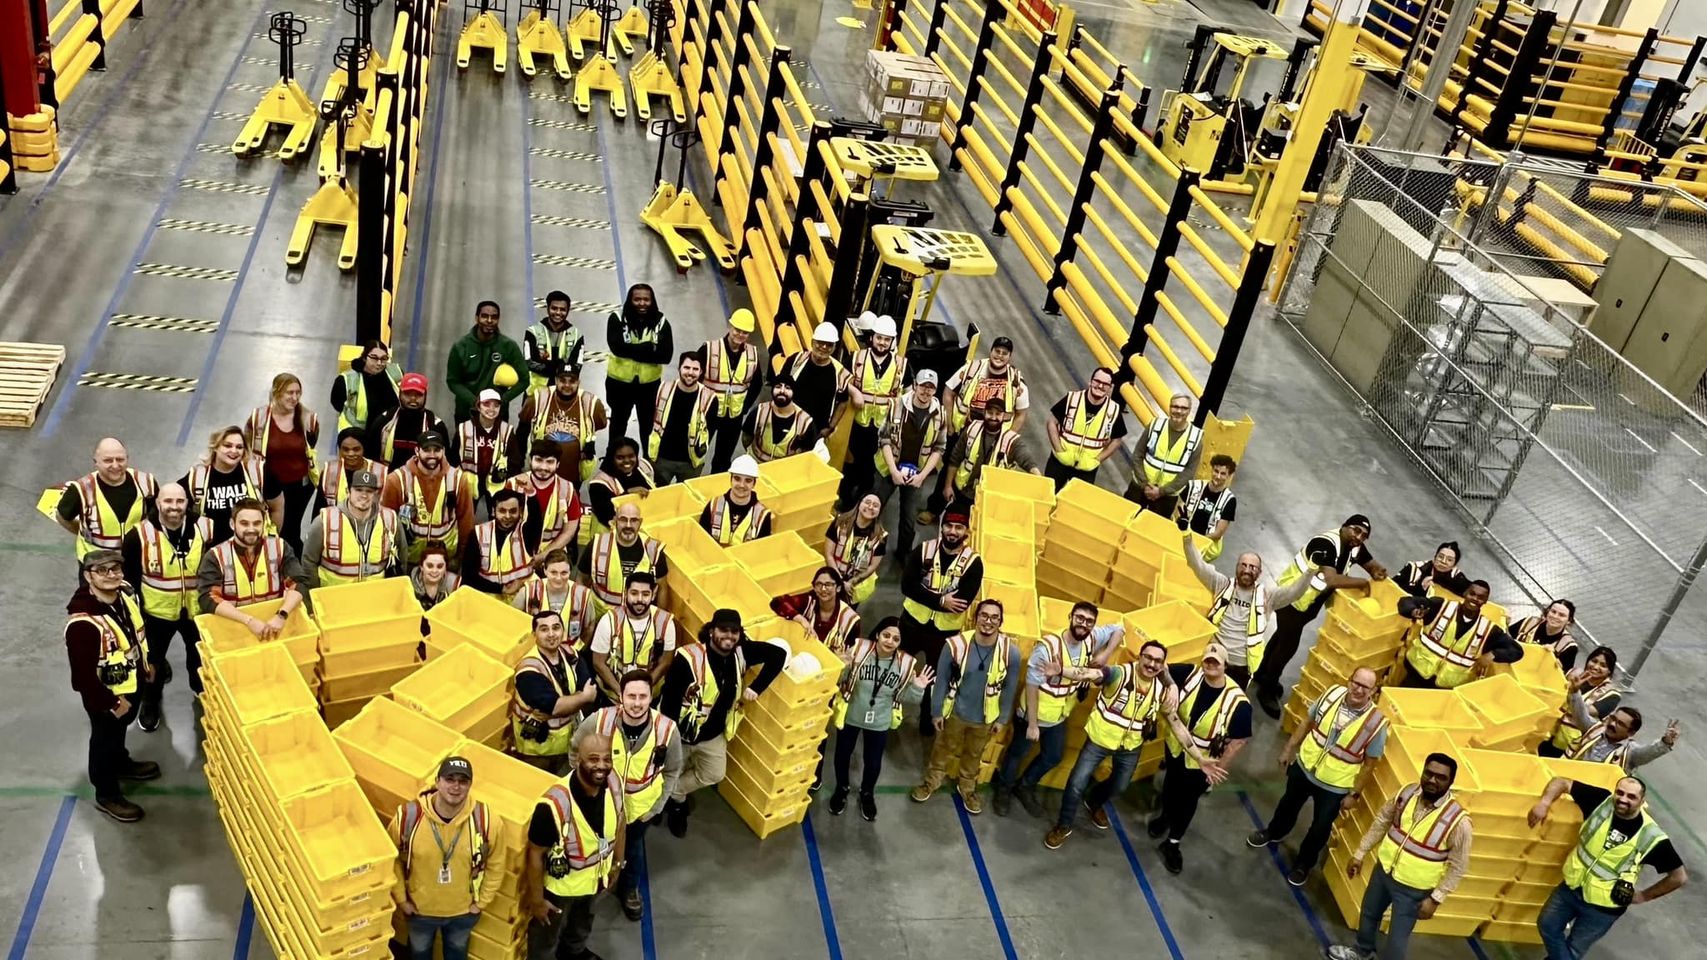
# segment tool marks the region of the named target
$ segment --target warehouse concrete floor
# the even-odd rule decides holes
[[[204,435],[261,403],[269,376],[289,368],[307,380],[309,401],[323,410],[338,345],[351,337],[353,282],[335,270],[335,237],[322,238],[301,272],[283,268],[283,244],[314,175],[265,160],[238,162],[222,151],[273,74],[264,14],[294,5],[273,0],[208,5],[156,0],[65,114],[62,168],[0,204],[0,339],[66,343],[69,360],[42,422],[7,437],[0,469],[0,582],[6,585],[0,649],[12,676],[1,704],[0,855],[14,865],[0,885],[0,930],[14,958],[269,958],[208,799],[185,683],[168,688],[168,723],[156,734],[131,733],[132,751],[164,765],[165,778],[137,792],[150,817],[138,827],[112,824],[87,803],[83,730],[58,639],[74,570],[65,536],[32,510],[41,489],[87,471],[87,450],[108,433],[127,440],[135,465],[175,478],[197,457]],[[1263,719],[1234,786],[1210,795],[1186,844],[1187,872],[1170,878],[1145,838],[1136,797],[1121,800],[1115,832],[1081,831],[1058,853],[1042,848],[1042,821],[968,816],[944,799],[916,806],[899,794],[919,771],[919,740],[905,733],[890,751],[876,825],[815,808],[807,825],[758,843],[718,798],[704,796],[687,840],[654,837],[648,923],[629,925],[611,903],[602,908],[593,946],[606,957],[1059,957],[1123,953],[1297,959],[1347,935],[1319,878],[1295,894],[1271,860],[1241,842],[1276,794],[1274,726]],[[649,192],[655,143],[599,109],[583,122],[552,81],[447,71],[441,58],[397,333],[399,355],[437,381],[448,345],[468,327],[478,298],[502,301],[507,332],[518,336],[534,299],[559,286],[589,306],[576,317],[598,347],[603,313],[633,281],[652,282],[683,346],[712,334],[745,292],[703,268],[681,278],[633,216]],[[1506,585],[1494,563],[1426,481],[1280,324],[1256,324],[1223,413],[1250,413],[1259,423],[1238,480],[1243,509],[1231,539],[1279,564],[1307,537],[1356,511],[1374,517],[1376,554],[1393,566],[1452,536],[1467,544],[1466,568]],[[1704,659],[1697,630],[1675,630],[1649,667],[1639,699],[1651,717],[1682,716],[1684,742],[1650,771],[1660,817],[1692,864],[1707,864],[1701,799]],[[1034,309],[1042,290],[1006,245],[1003,277],[949,283],[941,313],[1014,338],[1040,413],[1091,365],[1069,326]],[[1081,18],[1158,89],[1176,84],[1184,39],[1204,19],[1284,36],[1288,28],[1239,0],[1077,3]],[[852,113],[867,34],[838,25],[845,3],[783,0],[771,20],[811,66],[809,98]],[[1699,885],[1623,920],[1595,955],[1624,959],[1687,956],[1707,897]],[[989,213],[962,180],[951,176],[927,194],[942,226],[985,227]],[[1426,959],[1505,954],[1501,945],[1420,937],[1410,955]],[[347,31],[341,5],[297,0],[316,40]],[[299,50],[304,86],[316,94],[333,44]],[[167,392],[111,388],[99,372],[167,377]],[[215,279],[185,279],[146,264],[213,269]],[[610,264],[567,268],[537,259],[568,254]],[[224,225],[216,234],[163,226],[162,219]]]

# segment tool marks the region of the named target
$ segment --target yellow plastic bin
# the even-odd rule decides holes
[[[671,570],[670,579],[673,584],[683,576],[696,576],[708,569],[730,563],[721,546],[698,524],[698,514],[692,517],[673,520],[666,523],[644,525],[644,533],[664,544]]]
[[[644,497],[635,492],[613,498],[613,507],[617,508],[630,503],[635,504],[641,512],[642,525],[649,535],[652,525],[683,518],[697,519],[704,505],[704,500],[692,487],[678,483],[652,489]]]
[[[393,685],[414,673],[421,665],[420,661],[412,660],[399,666],[388,666],[337,677],[322,677],[320,695],[323,702],[328,703],[384,696]]]
[[[252,771],[265,796],[275,805],[287,798],[354,776],[352,768],[337,747],[321,718],[313,711],[297,711],[251,725],[243,731]]]
[[[777,596],[809,591],[813,572],[826,563],[822,553],[811,548],[797,532],[787,531],[758,540],[735,544],[724,550],[724,556],[742,569],[766,592]]]
[[[763,804],[747,797],[726,778],[717,787],[718,792],[751,830],[761,839],[803,820],[810,804],[809,797],[803,796],[791,804],[767,809]]]
[[[346,636],[339,650],[322,652],[319,670],[323,683],[330,678],[348,677],[411,664],[417,662],[421,638],[417,628],[412,635],[381,629],[377,629],[367,634],[358,636]]]
[[[422,611],[409,579],[399,577],[319,588],[313,593],[314,617],[321,630],[320,649],[323,655],[348,648],[372,646],[374,636],[395,636],[399,641],[412,637],[418,642]]]
[[[1328,621],[1336,621],[1349,633],[1367,639],[1376,639],[1403,633],[1412,621],[1396,612],[1399,599],[1410,596],[1390,580],[1371,580],[1366,590],[1336,590],[1331,595],[1327,607]]]
[[[390,867],[397,853],[355,782],[346,781],[300,795],[284,802],[282,822],[284,837],[308,883],[304,892],[320,902],[332,902],[388,886],[394,881]]]
[[[333,737],[358,779],[375,784],[392,796],[408,800],[430,784],[442,759],[452,754],[463,738],[458,732],[389,699],[379,698],[369,702],[358,715],[333,732]]]
[[[775,679],[757,701],[778,716],[784,716],[797,709],[816,703],[825,703],[835,687],[843,666],[842,661],[809,630],[796,621],[773,619],[748,625],[747,632],[754,639],[764,641],[780,638],[788,643],[791,661],[803,654],[808,654],[818,664],[815,672],[804,672],[805,661],[791,662],[793,669],[786,667]]]
[[[243,624],[210,614],[196,616],[195,621],[200,640],[200,653],[205,662],[227,652],[257,647],[263,643]],[[284,628],[275,640],[265,642],[283,644],[290,652],[293,660],[305,677],[313,673],[318,657],[319,627],[310,616],[305,606],[299,604],[287,618]],[[244,607],[244,612],[263,621],[269,620],[283,604],[281,600]]]
[[[497,661],[511,667],[532,648],[532,620],[529,615],[494,596],[463,586],[454,591],[447,599],[426,613],[432,646],[448,651],[464,644],[471,644]]]
[[[1468,765],[1479,784],[1473,809],[1478,818],[1478,825],[1491,817],[1504,817],[1522,821],[1541,796],[1552,776],[1544,759],[1538,756],[1470,749],[1460,755],[1461,768]]]
[[[683,481],[682,485],[689,487],[699,499],[707,503],[727,493],[730,489],[728,473],[724,472],[712,474]],[[755,484],[754,491],[756,496],[769,507],[774,509],[778,491],[766,476],[768,465],[760,465],[760,476]]]
[[[1125,644],[1134,656],[1144,642],[1153,640],[1168,648],[1170,663],[1190,663],[1200,658],[1210,639],[1215,635],[1216,629],[1205,617],[1202,610],[1180,600],[1169,600],[1128,614],[1125,618],[1126,629]]]
[[[222,655],[208,665],[213,680],[212,691],[224,710],[229,711],[229,722],[239,727],[294,711],[315,710],[319,708],[312,691],[284,646],[268,644]]]
[[[732,608],[739,611],[747,618],[759,618],[769,614],[771,595],[762,589],[746,571],[731,563],[705,571],[701,576],[686,578],[678,585],[673,585],[677,604],[694,614],[694,619],[701,622],[707,621],[718,608]]]
[[[1482,722],[1480,737],[1488,741],[1502,741],[1531,734],[1537,729],[1540,721],[1553,718],[1556,714],[1546,704],[1523,689],[1516,679],[1509,675],[1497,674],[1460,685],[1453,691]]]
[[[808,452],[781,458],[761,465],[760,471],[763,481],[771,487],[776,501],[772,509],[782,513],[834,502],[842,475],[814,454]]]
[[[1010,468],[987,467],[980,472],[978,501],[982,502],[986,495],[994,495],[1024,499],[1047,505],[1055,503],[1055,493],[1052,480],[1048,477]]]
[[[452,648],[391,688],[392,699],[449,727],[465,733],[497,711],[508,710],[513,668],[484,653],[473,643]]]
[[[1213,599],[1213,594],[1198,578],[1183,555],[1169,554],[1163,558],[1156,581],[1155,591],[1158,596],[1158,602],[1162,602],[1160,598],[1184,600],[1199,612],[1206,611]]]
[[[1138,509],[1136,505],[1119,495],[1079,479],[1070,480],[1056,496],[1050,531],[1052,537],[1066,532],[1083,534],[1117,543],[1126,523]]]
[[[546,791],[560,780],[549,773],[474,740],[462,739],[453,752],[468,759],[474,770],[474,795],[487,804],[490,810],[506,823],[505,848],[519,856],[526,846],[527,827],[535,806],[543,797]]]
[[[1408,727],[1476,733],[1482,730],[1482,722],[1459,697],[1449,690],[1436,690],[1389,687],[1383,689],[1381,696],[1382,707],[1394,724]]]

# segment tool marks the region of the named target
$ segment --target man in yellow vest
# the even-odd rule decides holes
[[[947,776],[954,776],[962,805],[968,814],[981,814],[983,807],[976,789],[985,746],[1008,724],[1021,676],[1021,656],[1017,645],[1001,630],[1005,612],[1000,601],[988,597],[976,605],[973,630],[948,638],[938,659],[935,676],[944,681],[925,702],[925,711],[937,733],[921,782],[909,794],[914,802],[928,801]]]
[[[577,486],[590,477],[597,457],[596,435],[608,426],[608,412],[604,401],[581,386],[581,369],[577,366],[564,366],[557,371],[554,387],[535,391],[528,396],[519,412],[517,433],[522,445],[530,449],[547,440],[554,441],[560,450],[556,469],[561,478]]]
[[[636,571],[626,578],[623,603],[602,615],[595,626],[589,645],[590,661],[601,691],[601,706],[615,703],[619,696],[618,679],[633,669],[648,670],[656,687],[661,685],[675,655],[678,640],[675,619],[655,605],[656,579],[651,573]]]
[[[606,343],[609,354],[606,364],[605,394],[609,402],[611,436],[627,435],[631,413],[636,421],[641,450],[647,445],[655,414],[663,367],[675,353],[671,324],[659,308],[653,288],[644,282],[631,285],[620,311],[608,315]]]
[[[968,535],[968,515],[959,511],[945,514],[937,538],[925,542],[907,556],[902,574],[901,591],[903,596],[901,625],[904,651],[928,664],[938,661],[945,638],[964,628],[968,609],[983,589],[984,566]],[[921,734],[928,737],[936,734],[929,711],[921,711]]]
[[[567,766],[571,735],[578,720],[594,703],[598,692],[591,672],[571,649],[565,649],[566,633],[561,613],[544,609],[532,616],[534,649],[520,660],[515,669],[511,710],[513,752],[524,761],[552,773],[561,774]]]
[[[1167,648],[1153,640],[1147,640],[1140,646],[1137,663],[1080,666],[1054,661],[1044,664],[1044,674],[1050,681],[1065,683],[1089,682],[1098,689],[1097,699],[1084,727],[1086,736],[1063,793],[1056,823],[1044,837],[1045,847],[1058,850],[1071,835],[1081,803],[1089,813],[1093,826],[1106,831],[1111,823],[1105,807],[1109,799],[1124,791],[1133,777],[1143,745],[1158,738],[1161,723],[1175,717],[1178,693],[1167,670]],[[1112,762],[1109,778],[1093,782],[1092,777],[1104,761]]]
[[[760,472],[758,462],[752,455],[742,454],[728,468],[729,490],[706,504],[699,517],[700,526],[722,546],[763,538],[772,533],[772,516],[754,492]]]
[[[650,573],[658,582],[658,596],[654,601],[663,604],[670,565],[663,542],[642,534],[642,513],[638,504],[626,503],[616,509],[612,530],[598,535],[587,550],[582,552],[579,563],[587,585],[593,592],[599,616],[622,601],[628,577],[635,572]]]
[[[1421,627],[1412,631],[1405,652],[1406,674],[1401,685],[1408,688],[1453,689],[1484,673],[1492,663],[1510,663],[1522,659],[1522,647],[1482,613],[1491,589],[1485,581],[1476,580],[1467,587],[1461,601],[1440,597],[1401,597],[1397,604],[1399,613],[1412,619]]]
[[[1014,345],[1010,338],[1002,336],[992,339],[988,358],[968,361],[944,382],[945,396],[943,402],[948,414],[951,433],[957,435],[964,430],[975,411],[981,411],[989,400],[999,398],[1014,416],[1014,431],[1022,430],[1029,407],[1029,391],[1022,374],[1011,362]]]
[[[548,790],[532,814],[528,830],[527,856],[520,887],[521,909],[533,919],[528,928],[527,960],[597,960],[588,947],[594,919],[596,897],[612,888],[626,861],[626,818],[623,788],[613,769],[612,739],[596,732],[581,739],[575,748],[572,774]]]
[[[817,326],[808,349],[785,357],[779,375],[787,374],[795,392],[797,405],[808,415],[813,431],[812,442],[831,435],[847,409],[851,395],[851,374],[835,356],[843,335],[835,324],[825,321]]]
[[[440,763],[434,786],[399,807],[388,828],[397,849],[395,899],[406,920],[411,960],[433,960],[435,939],[440,941],[443,960],[467,960],[470,936],[481,915],[494,905],[507,865],[503,821],[492,818],[485,803],[472,798],[473,765],[463,756],[448,756]]]
[[[1638,743],[1634,736],[1643,726],[1643,714],[1633,706],[1620,706],[1600,721],[1590,723],[1582,736],[1565,758],[1593,763],[1613,764],[1628,773],[1671,752],[1680,735],[1679,722],[1673,718],[1660,738],[1646,743]],[[1568,791],[1585,817],[1605,798],[1605,791],[1590,784],[1563,777],[1556,777],[1550,780],[1541,797],[1528,816],[1530,827],[1538,827],[1544,821],[1553,803]],[[1589,719],[1580,691],[1572,690],[1568,708],[1581,720]]]
[[[859,318],[867,336],[867,346],[855,352],[849,365],[850,380],[848,394],[854,417],[848,440],[847,460],[843,467],[844,478],[838,497],[838,504],[849,507],[857,496],[871,490],[877,470],[880,438],[886,431],[890,404],[901,395],[907,372],[907,359],[898,356],[894,348],[897,335],[895,321],[887,315],[877,316],[868,311]]]
[[[151,474],[130,468],[127,450],[119,440],[108,437],[98,442],[92,456],[94,471],[64,485],[54,512],[54,521],[76,537],[76,550],[79,557],[94,549],[118,550],[125,534],[142,522],[157,491],[157,481]]]
[[[1586,815],[1576,845],[1565,861],[1563,882],[1551,893],[1536,923],[1549,957],[1580,959],[1599,941],[1631,906],[1651,902],[1678,890],[1688,881],[1687,871],[1673,844],[1645,808],[1646,784],[1635,776],[1619,779],[1611,795]],[[1635,886],[1645,865],[1661,875],[1655,883],[1640,890]]]
[[[1160,841],[1158,848],[1168,873],[1177,875],[1183,871],[1183,855],[1180,843],[1193,820],[1202,796],[1227,779],[1231,763],[1247,744],[1252,733],[1251,708],[1243,690],[1226,674],[1227,650],[1219,643],[1211,640],[1198,666],[1178,665],[1171,668],[1173,683],[1180,690],[1176,711],[1170,715],[1160,813],[1148,823],[1148,835]]]
[[[305,534],[303,559],[304,585],[310,589],[360,582],[398,575],[407,549],[404,541],[405,529],[395,511],[378,504],[380,482],[372,472],[362,471],[353,476],[345,501],[336,508],[323,509]]]
[[[708,419],[718,396],[701,383],[703,364],[692,351],[679,356],[677,378],[661,387],[647,448],[647,458],[652,461],[655,480],[661,485],[698,476],[708,451],[710,440]]]
[[[70,666],[72,688],[80,695],[90,723],[88,776],[94,789],[96,808],[119,822],[135,822],[143,818],[143,810],[123,796],[121,781],[151,781],[161,776],[158,763],[132,760],[125,746],[126,729],[137,713],[138,690],[152,679],[140,606],[126,589],[122,557],[117,551],[96,549],[85,553],[79,564],[83,583],[68,603],[64,639]]]
[[[1263,580],[1263,561],[1259,555],[1249,552],[1237,556],[1234,577],[1223,575],[1201,555],[1184,519],[1177,518],[1186,557],[1196,577],[1210,591],[1212,598],[1204,616],[1217,628],[1216,638],[1228,651],[1227,674],[1242,687],[1247,686],[1252,672],[1260,666],[1266,648],[1268,631],[1276,612],[1295,602],[1309,586],[1308,578],[1299,578],[1281,588]]]
[[[625,813],[628,822],[627,857],[615,883],[625,916],[635,922],[644,916],[644,903],[639,888],[639,876],[646,870],[645,835],[661,814],[679,779],[684,765],[684,750],[675,722],[653,708],[652,676],[647,671],[635,669],[621,676],[619,704],[602,708],[582,721],[573,734],[574,746],[593,734],[610,738],[613,772],[623,786]]]
[[[570,320],[571,302],[569,295],[558,289],[547,294],[545,301],[545,315],[538,321],[528,326],[524,332],[523,351],[529,373],[529,391],[537,391],[549,387],[554,380],[556,371],[564,366],[581,366],[585,342],[582,334]]]
[[[566,551],[556,549],[538,560],[541,577],[527,581],[511,602],[513,606],[531,615],[546,610],[556,611],[564,618],[566,632],[566,649],[578,655],[590,639],[597,619],[602,614],[591,591],[586,587],[573,581],[573,566]]]
[[[175,635],[183,635],[185,644],[185,660],[193,692],[201,693],[199,635],[193,619],[197,611],[197,572],[212,534],[212,522],[204,518],[193,522],[188,519],[188,496],[177,482],[161,486],[155,502],[156,515],[125,534],[121,549],[128,583],[140,596],[150,664],[154,671],[154,681],[143,688],[137,724],[147,733],[157,729],[161,721],[161,699],[164,685],[172,678],[166,654]]]
[[[941,406],[935,398],[939,378],[934,370],[922,369],[917,374],[912,388],[906,395],[891,402],[885,429],[875,463],[877,474],[873,491],[885,505],[898,493],[898,535],[891,552],[897,556],[907,556],[913,549],[918,516],[917,505],[921,494],[928,500],[937,493],[938,485],[933,478],[945,455],[947,427]]]
[[[523,493],[505,487],[493,495],[493,519],[476,526],[463,558],[462,577],[464,584],[482,592],[497,595],[511,602],[534,572],[534,557],[527,547],[522,525],[524,506]]]
[[[1078,478],[1095,485],[1098,470],[1103,462],[1120,450],[1127,431],[1122,406],[1113,398],[1114,370],[1100,367],[1093,371],[1084,389],[1068,393],[1051,408],[1046,427],[1052,455],[1044,468],[1044,474],[1052,479],[1058,493],[1071,479]]]
[[[1388,720],[1373,700],[1380,683],[1376,672],[1366,667],[1355,669],[1345,684],[1332,686],[1311,706],[1306,722],[1298,724],[1280,753],[1280,764],[1287,774],[1286,788],[1266,826],[1251,833],[1246,842],[1255,849],[1279,843],[1291,832],[1306,801],[1312,804],[1312,821],[1293,861],[1287,879],[1290,885],[1302,888],[1327,843],[1336,817],[1343,811],[1349,811],[1374,774],[1375,761],[1383,755],[1389,727]]]
[[[1125,497],[1145,509],[1172,518],[1179,493],[1196,474],[1201,454],[1202,429],[1191,422],[1193,399],[1190,394],[1180,393],[1170,398],[1167,418],[1154,419],[1139,438],[1135,451],[1137,458],[1133,477],[1125,492]]]
[[[197,574],[198,604],[200,611],[244,624],[256,638],[265,641],[277,639],[292,612],[302,603],[304,591],[297,585],[304,579],[300,563],[288,544],[277,535],[266,533],[267,506],[257,499],[238,500],[232,510],[233,537],[204,552]],[[280,600],[280,607],[265,621],[244,611],[244,607]]]
[[[421,550],[428,541],[444,543],[453,569],[459,569],[468,550],[476,520],[475,508],[478,497],[474,475],[448,463],[445,436],[435,431],[430,431],[419,436],[416,454],[402,467],[384,476],[381,505],[395,511],[408,529],[409,564],[419,563]]]
[[[951,446],[945,464],[941,486],[934,501],[927,509],[933,514],[948,505],[968,511],[975,501],[978,482],[985,468],[994,467],[1022,470],[1037,475],[1040,471],[1027,446],[1017,430],[1009,426],[1005,406],[999,398],[992,398],[985,405],[978,418],[959,435]],[[929,522],[926,515],[919,515],[920,522]]]
[[[1446,754],[1433,753],[1426,757],[1419,783],[1404,787],[1381,809],[1359,842],[1347,867],[1347,877],[1357,877],[1371,848],[1376,850],[1377,861],[1364,894],[1355,945],[1332,945],[1326,953],[1331,960],[1403,960],[1416,922],[1432,918],[1440,905],[1452,894],[1467,871],[1471,854],[1472,826],[1468,812],[1450,793],[1458,762]],[[1387,908],[1392,907],[1387,942],[1377,955],[1377,939]]]
[[[742,429],[743,441],[748,454],[761,464],[811,449],[820,437],[819,424],[812,415],[794,402],[795,379],[785,368],[774,375],[770,383],[771,399],[755,406],[748,414]]]
[[[716,396],[707,417],[707,426],[713,442],[711,472],[721,472],[728,469],[747,414],[760,399],[759,392],[765,381],[766,374],[761,345],[749,342],[757,325],[751,310],[740,308],[732,313],[724,336],[706,341],[695,354],[702,367],[704,385]]]

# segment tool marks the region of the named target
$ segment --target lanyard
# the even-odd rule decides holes
[[[427,822],[436,844],[441,852],[441,882],[446,882],[442,879],[448,876],[455,849],[467,827],[468,821],[464,820],[452,837],[448,846],[444,841],[436,823],[432,817],[427,817]]]

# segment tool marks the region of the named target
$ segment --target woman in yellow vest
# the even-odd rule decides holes
[[[1551,650],[1559,662],[1560,668],[1568,673],[1575,667],[1580,645],[1570,631],[1575,622],[1575,603],[1566,599],[1554,599],[1538,614],[1524,618],[1511,625],[1510,634],[1520,643],[1544,646]]]
[[[675,355],[671,326],[658,307],[652,286],[642,283],[630,287],[620,313],[612,312],[607,320],[606,396],[609,404],[611,436],[626,435],[631,415],[637,416],[638,434],[642,447],[648,442],[654,418],[663,366]]]
[[[626,819],[623,787],[613,771],[611,738],[595,733],[582,738],[576,748],[572,774],[549,789],[535,808],[528,829],[527,856],[519,892],[520,907],[532,920],[528,927],[528,954],[529,958],[587,957],[597,895],[611,888],[625,861]]]
[[[1177,710],[1171,714],[1166,746],[1167,757],[1161,795],[1161,813],[1148,823],[1148,835],[1161,840],[1158,849],[1168,872],[1177,875],[1184,869],[1181,842],[1195,816],[1202,795],[1226,780],[1230,765],[1251,737],[1251,708],[1243,689],[1227,675],[1227,649],[1219,643],[1211,641],[1198,667],[1179,665],[1172,668],[1172,677],[1180,692]]]
[[[870,822],[876,819],[875,791],[889,734],[903,722],[903,704],[918,703],[934,678],[934,670],[899,650],[901,637],[898,617],[888,617],[879,623],[871,639],[857,642],[843,654],[844,664],[832,713],[836,741],[833,764],[835,783],[830,802],[830,812],[839,817],[845,811],[849,793],[850,765],[856,744],[863,742],[860,800],[861,817]]]
[[[70,600],[64,636],[73,689],[80,695],[90,723],[88,776],[94,789],[96,808],[119,822],[135,822],[143,817],[142,809],[124,797],[120,782],[158,779],[161,770],[155,762],[132,760],[125,746],[125,731],[135,715],[140,685],[152,681],[142,615],[134,598],[127,591],[121,554],[112,550],[95,550],[85,554],[79,565],[83,583]]]
[[[1638,777],[1624,777],[1616,783],[1613,793],[1585,817],[1577,842],[1565,863],[1563,882],[1551,893],[1538,918],[1537,927],[1549,957],[1582,958],[1632,905],[1649,903],[1680,889],[1688,880],[1686,869],[1672,842],[1645,808],[1646,786]],[[1661,876],[1654,884],[1640,890],[1636,886],[1644,866],[1653,868]]]
[[[1381,957],[1404,958],[1416,922],[1431,919],[1440,905],[1451,895],[1467,871],[1471,854],[1472,828],[1469,815],[1451,793],[1458,762],[1446,754],[1433,753],[1426,757],[1419,783],[1406,786],[1383,807],[1361,839],[1347,867],[1347,877],[1357,878],[1371,849],[1376,849],[1377,865],[1371,875],[1362,903],[1355,946],[1332,945],[1326,955],[1332,960],[1363,960],[1377,955],[1377,940],[1385,913],[1392,907],[1388,938]]]
[[[353,427],[365,432],[370,426],[387,422],[399,404],[399,385],[403,376],[400,366],[392,362],[389,347],[381,341],[369,340],[363,346],[362,352],[351,361],[349,368],[333,384],[330,398],[331,408],[339,412],[338,425],[340,430]]]
[[[263,462],[251,454],[242,427],[231,425],[212,432],[206,455],[177,482],[187,491],[193,514],[212,520],[215,530],[212,542],[219,543],[231,536],[233,506],[242,499],[253,499],[267,504],[267,533],[277,533],[282,524],[284,509],[283,491],[276,481],[267,476]]]
[[[884,503],[875,493],[866,493],[852,510],[840,514],[826,529],[824,555],[829,566],[845,583],[844,594],[854,605],[863,604],[875,591],[878,569],[885,555],[888,535],[880,520]]]
[[[1582,667],[1567,674],[1567,682],[1571,689],[1578,691],[1591,717],[1597,721],[1604,720],[1619,708],[1622,698],[1622,692],[1616,680],[1617,653],[1609,647],[1601,646],[1596,648],[1589,656]],[[1549,740],[1539,745],[1538,754],[1547,757],[1562,757],[1572,752],[1584,734],[1584,728],[1578,726],[1572,711],[1568,705],[1561,710],[1561,716]]]

